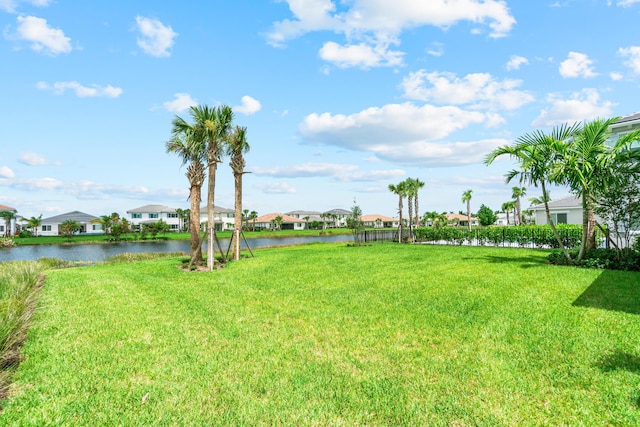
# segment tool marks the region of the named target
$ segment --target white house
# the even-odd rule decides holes
[[[582,199],[574,195],[570,196],[548,202],[550,213],[554,224],[574,224],[581,225],[583,222],[583,214]],[[541,225],[548,224],[549,222],[547,217],[544,203],[532,206],[529,209],[533,211],[536,224]]]
[[[301,219],[292,217],[288,215],[284,214],[276,213],[269,213],[271,214],[262,215],[255,219],[255,225],[256,229],[260,229],[273,230],[276,226],[275,221],[278,216],[282,219],[280,226],[282,230],[305,230],[305,221]]]
[[[154,223],[161,220],[169,225],[171,231],[178,231],[181,227],[181,220],[175,208],[162,205],[156,205],[152,204],[129,210],[126,212],[129,216],[129,220],[132,226],[136,227],[142,224]]]
[[[11,219],[7,222],[4,218],[0,218],[0,237],[7,235],[11,236],[15,234],[16,230],[16,218]],[[15,208],[0,204],[0,212],[8,212],[14,214],[14,217],[17,212]]]
[[[635,113],[630,115],[622,117],[611,125],[609,128],[610,133],[612,133],[611,143],[613,143],[621,136],[636,130],[640,129],[640,113]],[[633,142],[632,148],[636,149],[640,149],[640,141]]]
[[[214,206],[214,222],[216,231],[220,231],[233,230],[234,226],[235,216],[234,210],[218,206]],[[205,229],[207,228],[208,216],[208,210],[206,205],[200,207],[200,218],[201,226]]]
[[[308,228],[308,224],[315,222],[319,223],[328,222],[327,219],[323,218],[321,212],[315,211],[296,210],[294,211],[286,212],[285,215],[304,221],[305,225],[305,228]]]
[[[360,217],[361,221],[363,222],[365,227],[374,228],[397,228],[399,224],[399,219],[386,216],[378,214],[367,214]]]
[[[40,227],[39,235],[44,236],[56,236],[60,234],[60,225],[69,220],[76,221],[80,226],[79,234],[102,234],[103,230],[99,224],[93,224],[92,221],[98,219],[98,217],[78,211],[70,212],[47,218],[42,219]]]
[[[337,208],[339,209],[333,209],[328,211],[323,214],[328,214],[333,215],[335,219],[334,222],[334,227],[346,227],[346,218],[352,213],[348,210],[342,209]]]

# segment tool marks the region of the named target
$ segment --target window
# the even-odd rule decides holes
[[[92,230],[94,231],[98,231],[102,230],[102,225],[100,224],[93,224],[92,226]]]
[[[50,225],[42,225],[42,231],[50,231],[52,230],[52,226]]]
[[[171,224],[170,227],[171,230],[179,230],[179,225],[175,224]]]
[[[178,218],[178,214],[176,213],[167,213],[167,218]]]
[[[551,213],[552,221],[553,219],[554,224],[567,224],[567,213]]]
[[[4,225],[0,225],[0,232],[4,232],[5,230]]]
[[[157,219],[159,217],[158,213],[149,213],[148,216],[151,219]]]
[[[142,218],[142,214],[140,213],[132,213],[131,216],[132,219],[140,219]]]

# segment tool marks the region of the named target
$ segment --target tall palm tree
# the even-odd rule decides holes
[[[42,215],[41,213],[38,217],[32,216],[31,218],[22,220],[27,222],[27,226],[31,231],[35,238],[36,237],[38,236],[38,228],[42,223]]]
[[[583,235],[578,259],[582,259],[585,251],[596,247],[595,230],[596,226],[595,211],[595,205],[598,194],[599,186],[607,185],[606,177],[610,175],[609,171],[628,150],[631,144],[640,138],[640,131],[631,132],[622,136],[612,145],[606,144],[612,135],[609,128],[620,117],[615,117],[607,120],[598,118],[585,123],[575,137],[562,146],[562,162],[557,163],[556,173],[559,180],[569,185],[572,191],[582,198],[583,210]]]
[[[517,219],[514,220],[515,225],[522,225],[523,223],[522,219],[521,198],[523,196],[526,194],[526,188],[522,187],[514,186],[512,189],[512,197],[516,200],[516,205]]]
[[[501,205],[501,209],[506,213],[507,217],[507,225],[510,225],[509,216],[510,211],[516,208],[516,202],[512,200],[507,202],[506,202]],[[515,223],[515,219],[514,217],[514,221]]]
[[[420,181],[417,177],[414,180],[415,190],[414,199],[416,222],[416,228],[421,226],[420,225],[419,202],[419,190],[425,186],[425,182]]]
[[[470,230],[472,229],[471,222],[471,213],[470,202],[472,198],[472,194],[473,190],[469,189],[469,190],[463,192],[462,197],[462,202],[464,203],[466,202],[467,211],[468,229]]]
[[[215,207],[215,185],[217,165],[221,160],[221,156],[225,152],[224,147],[232,127],[233,113],[231,107],[224,105],[218,107],[212,108],[205,105],[191,106],[190,113],[194,123],[193,128],[195,131],[195,143],[198,147],[197,151],[205,154],[208,173],[207,205],[208,233],[209,240],[208,245],[208,254],[207,263],[209,268],[213,270],[215,258],[214,248],[215,232],[214,205]]]
[[[244,170],[246,163],[243,155],[249,151],[250,147],[247,141],[246,132],[246,127],[236,126],[234,130],[229,136],[227,150],[230,157],[230,166],[233,172],[235,188],[235,201],[234,205],[235,209],[234,218],[234,242],[232,259],[236,260],[240,260],[240,231],[242,227],[242,177],[245,172]]]
[[[252,231],[255,232],[255,224],[256,220],[258,217],[258,212],[254,210],[249,213],[249,220],[252,220],[253,224],[252,227]]]
[[[388,188],[394,194],[398,195],[398,211],[399,215],[398,238],[398,242],[401,243],[402,242],[403,220],[403,200],[406,195],[406,185],[403,181],[395,185],[389,183]]]
[[[547,134],[539,130],[519,136],[512,146],[506,145],[497,148],[486,156],[484,164],[489,165],[499,157],[506,155],[518,162],[520,168],[509,171],[505,176],[507,183],[516,177],[520,177],[520,182],[524,182],[541,187],[548,222],[557,241],[566,258],[572,260],[560,236],[552,219],[548,203],[549,198],[547,188],[548,184],[560,182],[558,175],[554,172],[560,160],[560,153],[564,142],[574,137],[580,128],[579,124],[570,125],[564,124],[554,128],[551,132]]]
[[[417,192],[417,187],[415,183],[415,180],[411,178],[407,178],[404,182],[406,192],[408,211],[408,217],[409,221],[408,223],[409,231],[409,235],[410,239],[413,239],[413,212],[415,196]]]
[[[177,116],[173,121],[172,138],[166,144],[166,148],[167,152],[176,154],[182,159],[182,164],[187,166],[186,176],[189,182],[189,197],[190,201],[189,218],[190,244],[190,265],[194,264],[198,265],[202,264],[202,244],[200,238],[200,215],[201,193],[205,177],[204,154],[196,138],[195,129],[181,118]]]
[[[5,232],[5,237],[9,237],[11,234],[11,225],[12,221],[16,219],[17,217],[14,211],[3,211],[1,212],[0,213],[0,218],[3,218],[5,221],[5,227],[4,234]]]

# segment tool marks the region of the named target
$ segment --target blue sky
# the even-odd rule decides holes
[[[350,208],[355,198],[365,213],[396,216],[397,198],[387,188],[411,176],[427,183],[420,194],[420,211],[463,211],[462,192],[473,189],[472,210],[484,204],[496,209],[511,197],[511,185],[504,184],[503,174],[513,166],[506,159],[485,167],[481,160],[491,150],[535,129],[600,117],[622,116],[636,112],[640,80],[640,0],[507,1],[487,0],[374,1],[288,0],[277,1],[221,0],[210,2],[0,0],[0,204],[12,206],[23,216],[52,215],[77,209],[97,216],[154,203],[187,208],[188,183],[178,158],[164,152],[174,116],[188,117],[191,104],[233,106],[236,124],[247,127],[250,146],[244,183],[244,207],[262,213]],[[226,160],[217,170],[216,205],[233,208],[233,178]],[[566,189],[552,189],[551,198],[565,196]],[[540,196],[540,190],[530,187],[526,196]]]

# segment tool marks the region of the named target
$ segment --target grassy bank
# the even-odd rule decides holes
[[[0,421],[4,425],[291,425],[487,425],[639,425],[640,325],[640,274],[550,266],[544,261],[547,253],[530,250],[385,244],[361,247],[321,244],[256,251],[256,257],[229,264],[225,269],[211,273],[184,273],[177,268],[178,258],[50,271],[24,351],[26,359],[15,374],[15,382]]]
[[[64,245],[75,244],[90,244],[109,243],[111,237],[99,234],[82,234],[73,236],[70,242],[66,237],[60,236],[17,237],[13,237],[13,242],[17,245],[43,245],[60,244]],[[270,237],[285,237],[316,236],[320,235],[321,230],[282,230],[278,231],[245,231],[245,238]],[[189,233],[168,232],[157,236],[157,240],[190,240]],[[146,240],[141,240],[139,234],[126,234],[121,237],[121,241],[154,241],[149,235]],[[337,235],[350,234],[351,230],[344,228],[337,228],[324,231],[328,235]],[[232,231],[216,232],[219,238],[223,239],[232,237]]]

